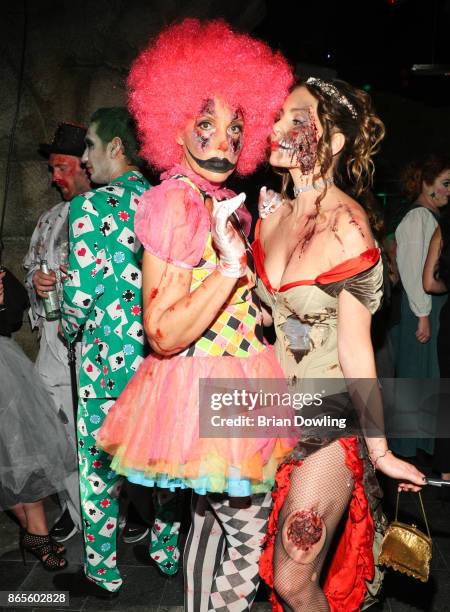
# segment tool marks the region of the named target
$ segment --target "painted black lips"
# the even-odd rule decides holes
[[[203,169],[218,173],[227,173],[235,168],[236,164],[231,163],[228,159],[224,158],[213,157],[205,160],[198,158],[192,154],[192,152],[188,149],[189,154],[198,165]]]

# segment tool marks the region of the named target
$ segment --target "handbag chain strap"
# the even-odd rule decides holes
[[[418,495],[423,517],[427,532],[429,538],[431,539],[431,536],[425,511],[421,495],[421,493],[419,490]],[[397,492],[396,508],[395,517],[395,521],[397,521],[398,515],[399,499],[400,495],[400,491]]]

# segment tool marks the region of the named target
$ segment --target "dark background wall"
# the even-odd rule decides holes
[[[293,2],[285,0],[88,0],[73,2],[66,0],[18,0],[3,6],[0,29],[0,207],[5,191],[6,167],[9,159],[10,167],[6,203],[3,262],[22,278],[21,263],[39,214],[60,200],[58,192],[50,186],[47,163],[37,152],[38,143],[50,142],[59,121],[87,122],[91,113],[99,107],[126,103],[125,82],[130,64],[149,39],[171,21],[190,15],[202,18],[223,17],[237,28],[251,32],[283,51],[301,72],[324,69],[359,86],[369,87],[379,113],[387,124],[388,134],[377,164],[377,189],[395,193],[399,168],[409,159],[433,148],[447,149],[450,141],[450,76],[415,77],[410,69],[413,63],[447,63],[450,0],[365,0],[363,8],[358,1]],[[25,40],[24,69],[15,137],[10,150],[11,134],[16,107],[22,51]],[[31,356],[36,352],[36,341],[25,324],[19,340]],[[258,185],[273,179],[264,169],[246,187],[253,199]]]

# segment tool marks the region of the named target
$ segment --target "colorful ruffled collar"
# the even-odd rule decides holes
[[[203,192],[210,196],[214,196],[217,200],[222,200],[231,198],[237,195],[232,190],[228,189],[219,183],[212,183],[200,176],[190,169],[185,166],[180,164],[177,164],[160,175],[161,180],[166,180],[178,175],[186,176],[188,178]],[[248,237],[251,226],[251,215],[243,203],[239,208],[236,212],[237,212],[243,230]]]

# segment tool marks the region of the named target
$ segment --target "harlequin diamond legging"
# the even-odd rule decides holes
[[[192,522],[185,548],[184,557],[185,612],[239,612],[249,609],[256,595],[260,580],[258,563],[261,551],[261,545],[272,505],[271,494],[252,495],[250,507],[238,508],[230,506],[230,498],[222,495],[193,496],[192,509]]]

